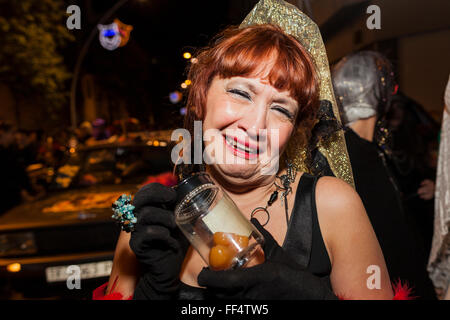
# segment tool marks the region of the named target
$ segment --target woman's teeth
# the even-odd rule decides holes
[[[236,149],[238,149],[245,152],[252,154],[256,154],[257,153],[257,149],[250,148],[243,145],[233,139],[226,137],[226,141],[229,142],[227,143]]]

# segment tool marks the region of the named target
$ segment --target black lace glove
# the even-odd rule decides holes
[[[212,295],[218,298],[241,299],[272,300],[312,300],[337,299],[327,283],[327,278],[320,278],[312,274],[296,264],[284,250],[279,246],[270,233],[263,228],[255,218],[251,220],[264,237],[265,241],[263,248],[265,253],[265,262],[254,267],[222,271],[213,271],[208,268],[204,268],[200,273],[198,277],[198,281],[199,285],[207,287]]]
[[[135,208],[134,212],[137,218],[137,222],[134,230],[131,234],[130,245],[142,267],[142,275],[138,282],[134,295],[134,299],[148,299],[157,300],[174,298],[178,291],[180,282],[179,275],[184,258],[189,244],[187,240],[176,225],[173,211],[173,207],[176,197],[176,191],[169,187],[157,183],[153,183],[145,186],[138,191],[135,196],[133,202]]]

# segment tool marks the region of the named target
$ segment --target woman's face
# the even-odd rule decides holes
[[[288,91],[280,91],[275,88],[264,78],[252,77],[248,78],[242,77],[223,78],[215,77],[211,84],[207,95],[206,108],[206,113],[203,123],[203,129],[205,152],[214,161],[212,165],[222,178],[230,182],[247,184],[256,182],[274,175],[278,170],[278,157],[284,150],[293,131],[298,109],[298,102],[293,99]]]

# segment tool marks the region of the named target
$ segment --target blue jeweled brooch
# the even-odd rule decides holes
[[[131,203],[131,195],[122,194],[112,205],[112,209],[114,213],[112,216],[113,220],[114,218],[120,226],[123,231],[130,232],[134,230],[134,227],[137,221],[136,217],[134,216],[133,211],[135,208]]]

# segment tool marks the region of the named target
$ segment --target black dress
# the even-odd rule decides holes
[[[360,196],[377,237],[385,259],[388,271],[392,281],[402,280],[407,282],[414,288],[413,295],[426,299],[435,299],[436,297],[432,284],[428,276],[425,263],[426,259],[421,239],[405,212],[397,182],[386,157],[377,144],[361,138],[352,130],[348,129],[345,134],[346,143],[353,172],[356,190]]]
[[[318,177],[304,173],[300,179],[295,198],[293,208],[284,242],[282,246],[291,257],[301,266],[316,276],[327,278],[331,272],[331,264],[321,233],[318,221],[315,200],[315,190]],[[194,287],[182,283],[178,298],[181,300],[201,300],[210,298],[206,289]]]

